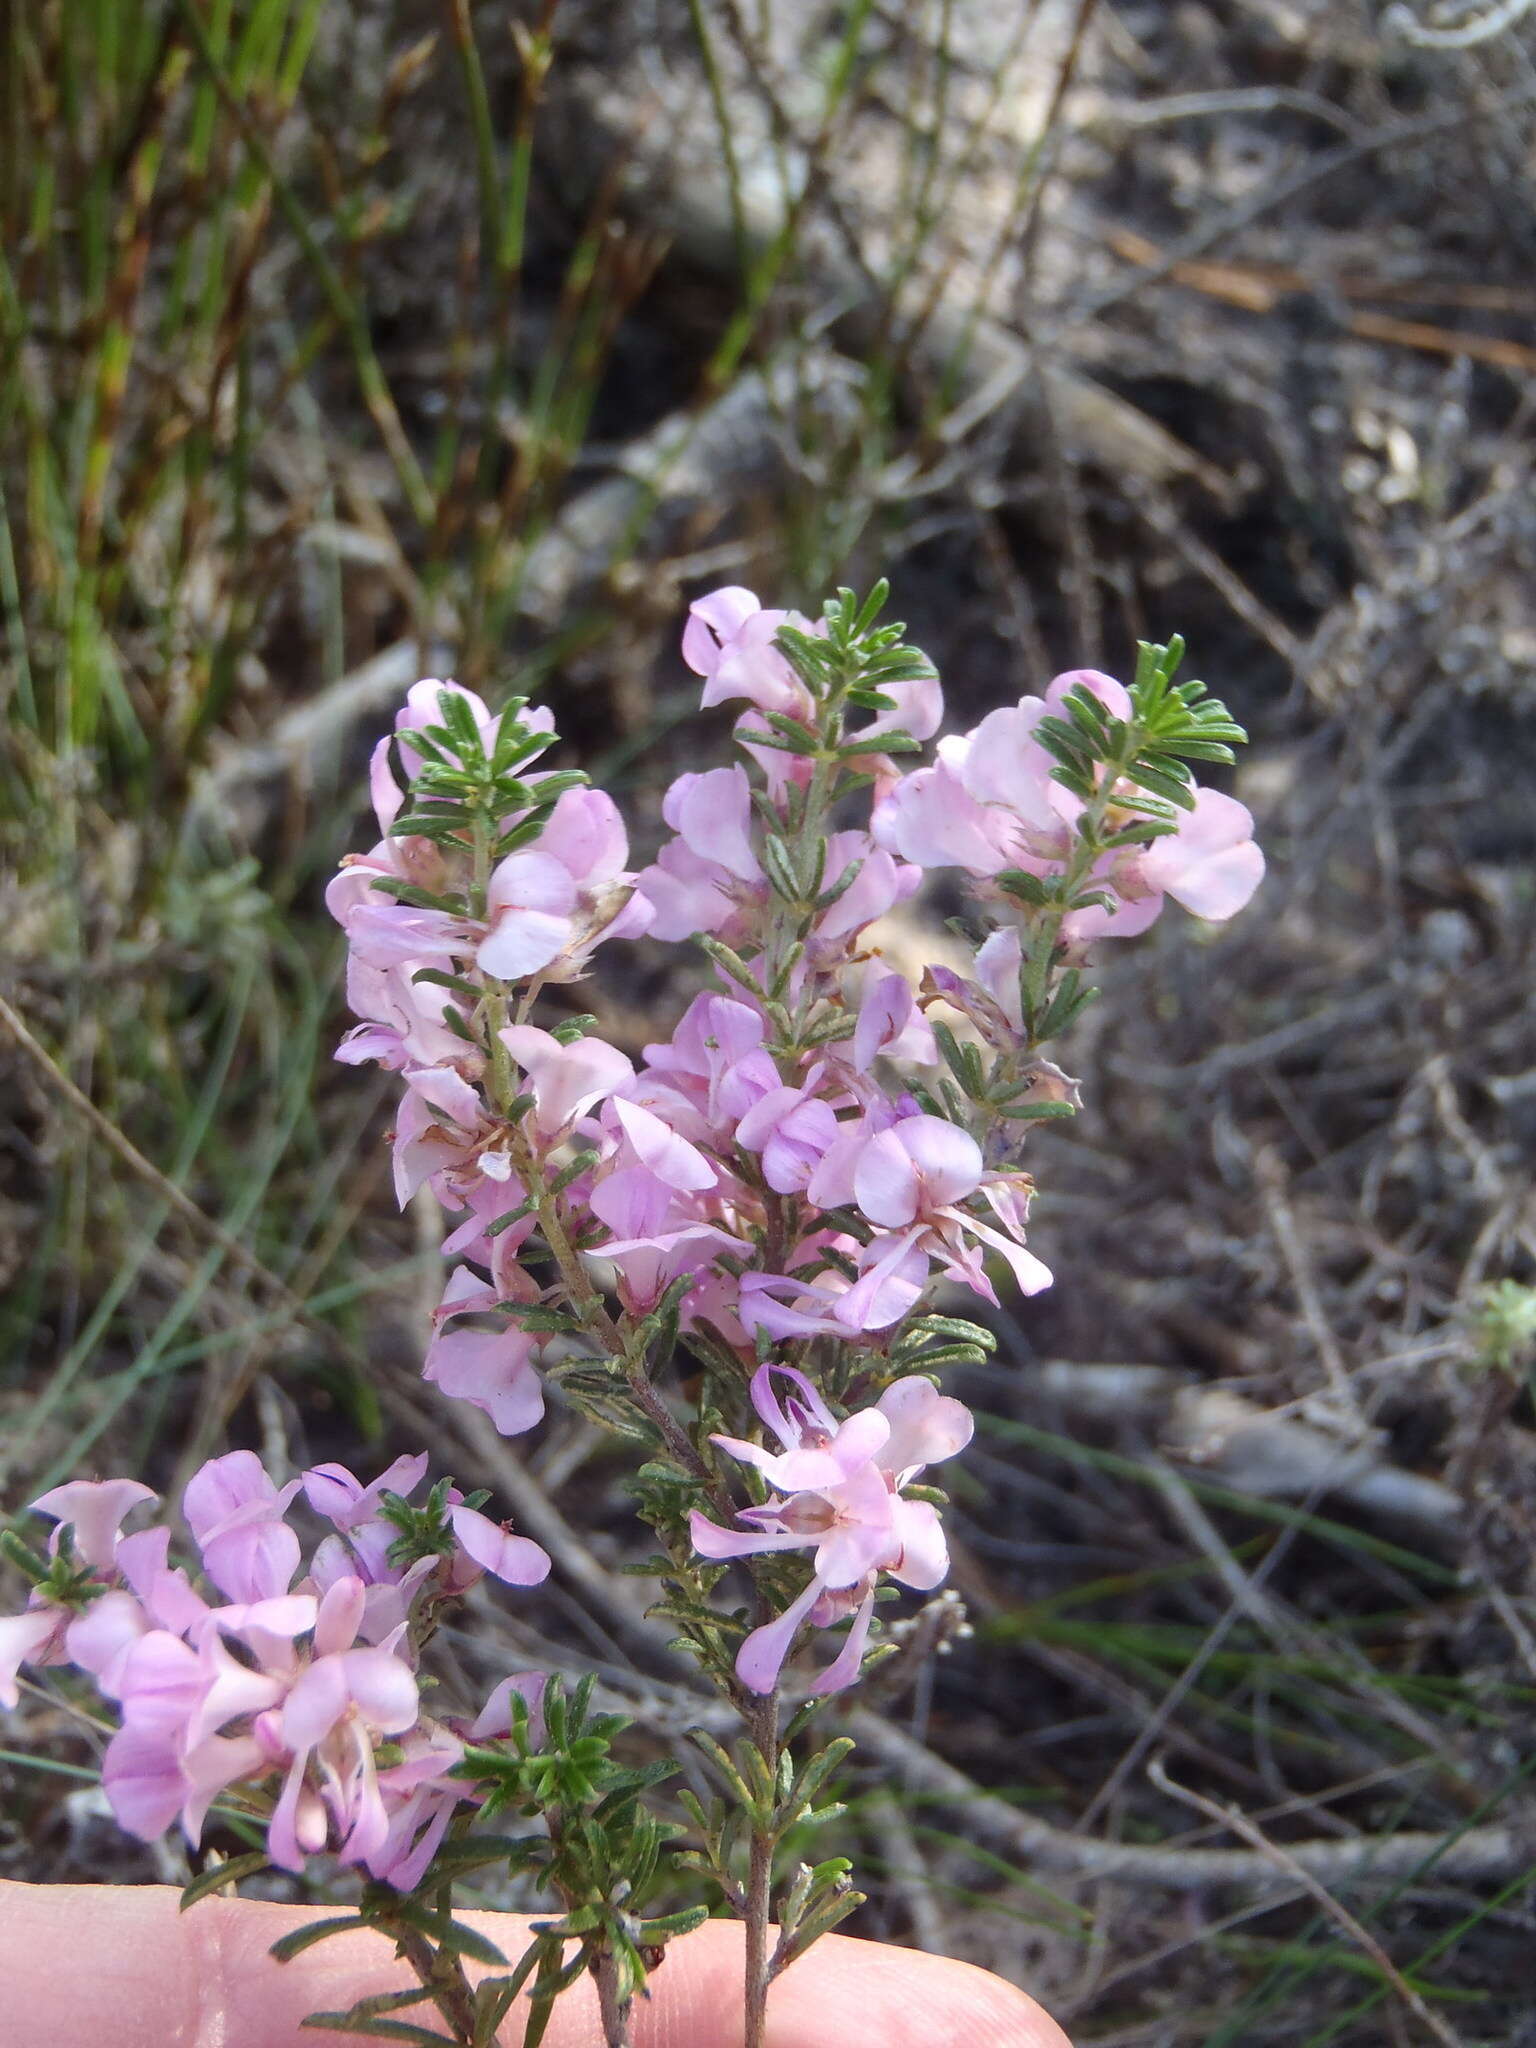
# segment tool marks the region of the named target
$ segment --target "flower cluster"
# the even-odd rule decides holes
[[[735,703],[741,763],[677,776],[661,804],[668,836],[649,866],[631,872],[627,834],[611,800],[535,763],[556,741],[548,715],[516,703],[498,717],[456,684],[418,683],[372,766],[381,845],[345,864],[328,898],[349,939],[349,996],[361,1022],[340,1053],[395,1069],[405,1090],[393,1138],[400,1201],[428,1186],[454,1216],[443,1247],[452,1260],[425,1375],[514,1435],[541,1419],[550,1344],[636,1389],[638,1353],[664,1328],[707,1368],[728,1405],[776,1351],[802,1376],[818,1344],[886,1384],[942,1282],[994,1303],[999,1272],[1029,1295],[1051,1279],[1024,1239],[1034,1183],[1017,1156],[1028,1121],[1072,1109],[1076,1086],[1039,1051],[1081,1003],[1074,975],[1090,940],[1142,931],[1170,896],[1210,918],[1235,911],[1263,873],[1246,811],[1230,797],[1195,787],[1181,757],[1224,758],[1237,728],[1191,684],[1173,688],[1171,660],[1143,664],[1131,689],[1094,671],[1076,671],[938,747],[932,766],[901,767],[941,726],[944,698],[930,664],[844,592],[814,624],[731,586],[693,604],[681,651],[703,682],[702,708]],[[636,1063],[577,1019],[547,1030],[532,1015],[541,989],[584,973],[598,944],[648,933],[654,942],[701,941],[722,975]],[[881,957],[879,924],[939,867],[957,871],[985,924],[970,970],[935,964],[915,987]],[[784,1619],[826,1622],[847,1613],[846,1583],[815,1578]],[[892,1569],[882,1545],[833,1682],[855,1676],[876,1569]],[[742,1680],[776,1682],[781,1653],[748,1656]]]
[[[461,1723],[425,1714],[417,1681],[417,1654],[435,1608],[489,1573],[515,1586],[545,1578],[550,1561],[539,1546],[500,1527],[451,1487],[440,1483],[420,1509],[409,1504],[426,1475],[427,1456],[402,1457],[366,1487],[341,1465],[321,1465],[277,1489],[252,1451],[235,1451],[205,1464],[187,1484],[181,1508],[199,1548],[207,1591],[169,1562],[170,1528],[160,1525],[124,1535],[124,1520],[156,1495],[134,1480],[66,1483],[30,1504],[55,1523],[28,1609],[0,1621],[0,1706],[17,1705],[19,1667],[71,1664],[87,1674],[121,1719],[105,1753],[103,1789],[121,1826],[150,1841],[178,1819],[194,1845],[216,1799],[267,1817],[267,1853],[278,1866],[300,1872],[308,1855],[327,1849],[403,1891],[416,1885],[471,1786],[452,1776],[469,1743],[508,1732],[514,1694],[536,1713],[544,1681],[532,1673],[503,1679],[474,1719]],[[298,1493],[330,1528],[301,1572],[301,1540],[286,1516]]]

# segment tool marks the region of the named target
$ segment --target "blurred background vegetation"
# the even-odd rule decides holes
[[[960,1486],[955,1583],[975,1630],[907,1692],[861,1705],[846,1845],[873,1879],[864,1931],[972,1957],[1025,1982],[1085,2044],[1533,2043],[1536,1692],[1532,937],[1536,935],[1536,506],[1530,493],[1536,362],[1536,67],[1528,22],[1281,0],[13,0],[0,9],[0,1494],[10,1510],[67,1475],[133,1471],[170,1494],[209,1452],[250,1443],[280,1469],[339,1454],[364,1470],[421,1439],[557,1550],[559,1587],[535,1604],[473,1604],[445,1642],[447,1687],[547,1659],[596,1671],[657,1744],[688,1724],[691,1702],[618,1571],[635,1546],[621,1468],[572,1414],[509,1450],[418,1385],[425,1316],[439,1285],[431,1219],[394,1214],[381,1145],[387,1090],[329,1060],[343,1020],[320,883],[365,829],[360,766],[406,684],[426,672],[550,702],[573,762],[616,789],[648,856],[669,776],[727,750],[674,649],[687,599],[727,580],[791,605],[884,571],[962,726],[1071,664],[1126,668],[1136,636],[1187,635],[1194,664],[1255,735],[1237,781],[1272,858],[1263,896],[1230,931],[1169,924],[1101,963],[1108,990],[1069,1050],[1087,1112],[1038,1138],[1037,1244],[1058,1285],[1000,1325],[1000,1361],[961,1380],[986,1422]],[[87,1702],[40,1683],[0,1735],[0,1869],[40,1877],[179,1878],[179,1850],[142,1852],[114,1833],[90,1784],[102,1737]],[[581,996],[628,1049],[665,1032],[690,988],[657,957]],[[887,943],[934,958],[947,904],[932,901]]]

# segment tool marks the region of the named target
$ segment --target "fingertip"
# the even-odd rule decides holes
[[[827,1936],[778,1980],[769,1995],[767,2048],[1006,2048],[1071,2048],[1067,2036],[1030,1997],[1004,1980],[966,1963],[846,1937]],[[740,2048],[742,1931],[738,1924],[712,1921],[673,1947],[653,1981],[653,1996],[636,2016],[636,2048]]]

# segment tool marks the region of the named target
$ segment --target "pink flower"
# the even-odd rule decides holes
[[[1043,717],[1060,714],[1068,692],[1081,687],[1097,698],[1113,720],[1128,720],[1134,707],[1122,684],[1096,670],[1077,670],[1056,677],[1043,694],[989,714],[972,733],[940,742],[937,762],[885,790],[876,805],[871,828],[880,844],[923,867],[957,866],[983,882],[1013,867],[1042,876],[1061,871],[1070,855],[1083,801],[1052,778],[1053,758],[1034,736]],[[1102,937],[1132,937],[1150,927],[1170,894],[1194,914],[1220,920],[1246,905],[1264,872],[1263,856],[1252,840],[1252,821],[1244,806],[1215,790],[1199,789],[1175,833],[1103,856],[1086,885],[1111,896],[1112,903],[1069,913],[1062,934],[1076,947]]]
[[[654,865],[641,872],[636,886],[652,908],[651,932],[657,939],[674,942],[702,933],[718,934],[740,925],[745,911],[766,901],[767,885],[753,845],[751,793],[745,770],[738,766],[684,774],[673,782],[663,802],[663,817],[678,835],[662,847]]]
[[[794,1636],[803,1620],[824,1624],[853,1610],[855,1623],[839,1655],[811,1688],[813,1694],[839,1690],[856,1679],[873,1612],[876,1581],[882,1571],[921,1591],[939,1585],[949,1569],[947,1551],[936,1513],[929,1503],[905,1501],[900,1491],[927,1463],[952,1455],[969,1441],[972,1425],[968,1410],[918,1377],[897,1381],[872,1408],[837,1422],[803,1373],[769,1364],[752,1381],[753,1406],[783,1448],[778,1452],[724,1436],[711,1439],[739,1460],[757,1467],[777,1491],[761,1506],[740,1512],[746,1531],[725,1531],[696,1510],[690,1518],[691,1538],[700,1554],[714,1561],[795,1549],[814,1549],[812,1579],[783,1615],[750,1633],[737,1656],[736,1674],[751,1691],[772,1693]],[[774,1390],[775,1375],[791,1384],[782,1405]]]
[[[296,1479],[280,1490],[271,1483],[254,1452],[240,1449],[208,1462],[190,1479],[183,1495],[183,1514],[197,1541],[208,1576],[234,1602],[260,1601],[286,1593],[299,1564],[299,1539],[281,1518],[300,1485]]]
[[[1151,891],[1169,894],[1193,915],[1222,922],[1245,907],[1265,873],[1264,855],[1252,838],[1252,816],[1240,802],[1214,789],[1200,789],[1192,812],[1183,818],[1176,833],[1152,842],[1140,855],[1141,880]]]
[[[997,1251],[1007,1260],[1023,1293],[1036,1293],[1050,1283],[1049,1270],[1019,1242],[1023,1211],[1015,1196],[1000,1191],[1008,1177],[986,1174],[981,1149],[968,1133],[943,1119],[925,1114],[906,1116],[883,1129],[869,1130],[868,1121],[852,1127],[827,1154],[808,1185],[810,1199],[826,1209],[853,1202],[880,1233],[865,1253],[860,1279],[839,1302],[834,1314],[846,1327],[859,1328],[872,1302],[914,1250],[932,1256],[988,1300],[997,1301],[974,1244]],[[986,1224],[959,1205],[980,1190],[1005,1223],[1003,1231]]]
[[[351,1534],[378,1521],[380,1504],[386,1492],[407,1499],[424,1478],[430,1461],[426,1452],[398,1457],[378,1478],[366,1486],[341,1464],[330,1463],[311,1468],[302,1474],[301,1485],[311,1508],[330,1522],[339,1531]]]
[[[599,1039],[585,1037],[566,1043],[533,1026],[509,1026],[500,1033],[503,1043],[525,1073],[534,1096],[533,1127],[544,1144],[552,1144],[596,1104],[634,1077],[633,1065],[623,1053]]]
[[[706,1203],[722,1178],[720,1169],[696,1146],[681,1137],[663,1118],[637,1103],[615,1096],[605,1112],[619,1126],[619,1141],[587,1196],[591,1212],[613,1235],[595,1249],[617,1269],[620,1298],[631,1313],[646,1313],[682,1273],[701,1273],[722,1250],[741,1255],[745,1247],[713,1221]]]
[[[898,731],[920,740],[931,738],[942,722],[944,706],[942,687],[936,670],[924,675],[893,683],[881,683],[880,692],[893,700],[892,708],[882,711],[849,736],[861,742],[872,741]]]
[[[1018,706],[992,712],[972,734],[939,742],[937,762],[908,776],[877,804],[872,822],[873,835],[883,846],[922,867],[957,866],[978,877],[989,877],[1036,859],[1061,859],[1071,847],[1058,800],[1069,795],[1049,778],[1054,760],[1033,737],[1034,728],[1050,708],[1042,699],[1025,697]]]
[[[350,1065],[372,1060],[391,1072],[410,1067],[452,1066],[477,1076],[484,1058],[446,1019],[463,1013],[453,996],[438,985],[414,980],[415,971],[429,963],[411,960],[378,966],[349,951],[347,967],[347,1001],[354,1015],[365,1020],[344,1035],[334,1057]]]
[[[879,974],[872,971],[866,980],[858,1008],[857,1021],[851,1047],[851,1063],[856,1072],[866,1075],[879,1056],[921,1065],[932,1065],[938,1057],[932,1029],[919,1011],[907,976],[896,973]]]
[[[668,1041],[645,1046],[646,1066],[628,1095],[656,1110],[680,1134],[717,1141],[728,1150],[737,1122],[765,1092],[781,1084],[779,1073],[765,1046],[767,1025],[759,1010],[733,997],[703,993],[691,1003]],[[691,1130],[686,1120],[690,1111],[695,1121]]]
[[[809,724],[813,708],[808,691],[773,642],[778,629],[787,622],[806,632],[816,629],[795,613],[763,609],[755,594],[739,586],[727,586],[693,602],[682,642],[684,660],[707,681],[700,701],[704,709],[732,699],[746,699],[764,712],[777,712]]]
[[[598,791],[579,787],[562,793],[534,846],[508,854],[491,872],[487,893],[487,930],[474,955],[482,971],[508,981],[535,975],[563,983],[581,977],[593,948],[603,937],[638,936],[651,922],[646,905],[631,903],[636,878],[624,871],[628,839],[613,799]]]
[[[268,1828],[267,1851],[280,1867],[302,1872],[306,1855],[326,1846],[328,1814],[344,1861],[364,1861],[383,1846],[390,1828],[377,1776],[374,1750],[379,1738],[403,1733],[416,1723],[419,1703],[413,1672],[386,1648],[354,1647],[365,1591],[360,1580],[340,1581],[322,1599],[314,1630],[314,1656],[286,1693],[276,1734],[291,1760]],[[318,1787],[307,1781],[312,1757],[318,1766]]]
[[[59,1525],[51,1537],[50,1550],[56,1554],[64,1527],[71,1530],[74,1551],[83,1564],[102,1575],[113,1571],[121,1524],[133,1507],[158,1498],[151,1488],[130,1479],[100,1482],[74,1481],[58,1486],[30,1503],[31,1510],[54,1518]]]
[[[748,1331],[764,1330],[776,1341],[823,1334],[845,1341],[858,1332],[887,1330],[911,1311],[919,1301],[929,1277],[930,1258],[917,1242],[876,1236],[868,1246],[859,1247],[852,1239],[836,1238],[830,1247],[854,1258],[858,1276],[852,1280],[833,1267],[813,1282],[784,1275],[745,1273],[740,1280],[740,1320]]]
[[[456,1539],[466,1555],[483,1570],[510,1584],[526,1586],[541,1583],[548,1575],[552,1564],[548,1553],[529,1539],[517,1536],[474,1509],[461,1505],[451,1508],[450,1521]]]
[[[765,1093],[737,1124],[736,1141],[744,1150],[762,1153],[763,1175],[769,1187],[782,1194],[802,1192],[827,1149],[838,1137],[839,1127],[833,1106],[817,1094],[826,1070],[824,1065],[816,1065],[799,1087],[780,1086]]]
[[[420,1186],[435,1176],[458,1174],[465,1189],[484,1178],[505,1187],[512,1180],[506,1128],[491,1117],[479,1092],[454,1067],[443,1067],[431,1069],[409,1068],[404,1075],[406,1092],[397,1115],[393,1151],[395,1190],[403,1209]],[[521,1192],[509,1192],[506,1207],[516,1207]]]
[[[15,1616],[0,1617],[0,1708],[13,1711],[19,1703],[18,1675],[22,1663],[46,1664],[61,1661],[59,1653],[70,1617],[67,1610],[44,1603]]]
[[[515,1321],[494,1333],[472,1328],[442,1328],[455,1317],[492,1310],[501,1297],[461,1266],[450,1276],[434,1321],[439,1326],[428,1348],[422,1376],[451,1398],[464,1399],[488,1415],[501,1435],[518,1435],[535,1426],[544,1414],[544,1391],[534,1364],[540,1340]],[[530,1282],[526,1293],[537,1297]]]
[[[911,897],[923,880],[920,867],[899,862],[862,832],[848,831],[830,834],[823,880],[824,889],[836,885],[851,865],[858,870],[843,894],[816,916],[811,943],[812,958],[818,962],[845,957],[854,946],[854,935],[889,912],[897,904]]]

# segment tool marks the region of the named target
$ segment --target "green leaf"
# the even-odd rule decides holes
[[[257,1850],[206,1867],[184,1887],[180,1895],[179,1910],[185,1911],[199,1901],[268,1867],[271,1862],[266,1852]]]
[[[1002,872],[997,878],[1004,889],[1017,899],[1034,907],[1042,907],[1054,899],[1043,878],[1018,869],[1010,869]]]
[[[1033,736],[1055,760],[1086,776],[1095,764],[1095,754],[1072,724],[1058,717],[1049,716],[1040,720],[1034,729]]]
[[[767,836],[762,847],[762,863],[771,887],[788,904],[798,906],[803,892],[803,883],[794,861],[783,840],[776,834]]]
[[[969,1344],[954,1344],[923,1351],[918,1361],[926,1368],[935,1369],[952,1365],[983,1365],[989,1362],[992,1350]]]
[[[443,1842],[432,1860],[431,1869],[434,1878],[462,1875],[492,1863],[507,1860],[521,1852],[522,1844],[518,1838],[477,1834],[470,1834]]]
[[[982,1347],[989,1351],[996,1349],[998,1339],[993,1332],[967,1319],[931,1314],[920,1318],[909,1326],[895,1347],[893,1355],[904,1355],[910,1350],[915,1350],[924,1342],[934,1338],[946,1338]]]
[[[979,1053],[973,1044],[960,1044],[949,1026],[940,1019],[934,1017],[931,1022],[935,1040],[945,1061],[961,1087],[970,1096],[980,1096],[985,1080]]]
[[[312,1922],[280,1938],[268,1951],[271,1957],[278,1962],[286,1962],[321,1942],[338,1934],[369,1926],[368,1922],[362,1915],[353,1913]]]
[[[1072,1104],[1065,1102],[1041,1102],[1029,1104],[995,1104],[996,1113],[1003,1118],[1016,1121],[1058,1120],[1074,1116],[1077,1112]]]
[[[836,1738],[806,1764],[800,1773],[786,1804],[795,1812],[810,1805],[830,1776],[857,1747],[852,1738],[844,1736]]]
[[[1040,1021],[1035,1035],[1039,1041],[1056,1037],[1067,1029],[1098,994],[1098,990],[1091,986],[1081,986],[1079,973],[1074,969],[1067,971]]]
[[[656,1918],[643,1920],[638,1930],[639,1941],[646,1945],[656,1944],[692,1932],[709,1918],[708,1906],[698,1905],[693,1907],[684,1908]]]
[[[405,2022],[376,2017],[360,2016],[354,2012],[318,2012],[305,2017],[300,2025],[305,2029],[331,2031],[362,2036],[370,2040],[410,2043],[413,2048],[454,2048],[453,2037]]]
[[[508,1967],[507,1958],[491,1941],[464,1922],[429,1911],[413,1897],[402,1898],[394,1909],[402,1918],[438,1943],[445,1951],[487,1965],[504,1969]]]
[[[1205,738],[1193,739],[1179,737],[1166,742],[1168,749],[1187,759],[1197,759],[1229,764],[1235,761],[1236,757],[1231,747],[1219,741]]]
[[[769,726],[784,750],[808,756],[815,755],[819,750],[818,739],[803,724],[784,713],[770,712],[765,714]],[[750,744],[766,744],[762,734],[752,734]]]
[[[1162,765],[1154,765],[1142,757],[1125,770],[1129,780],[1187,811],[1193,810],[1195,800],[1192,782],[1186,771],[1181,773],[1178,763],[1170,761]]]

